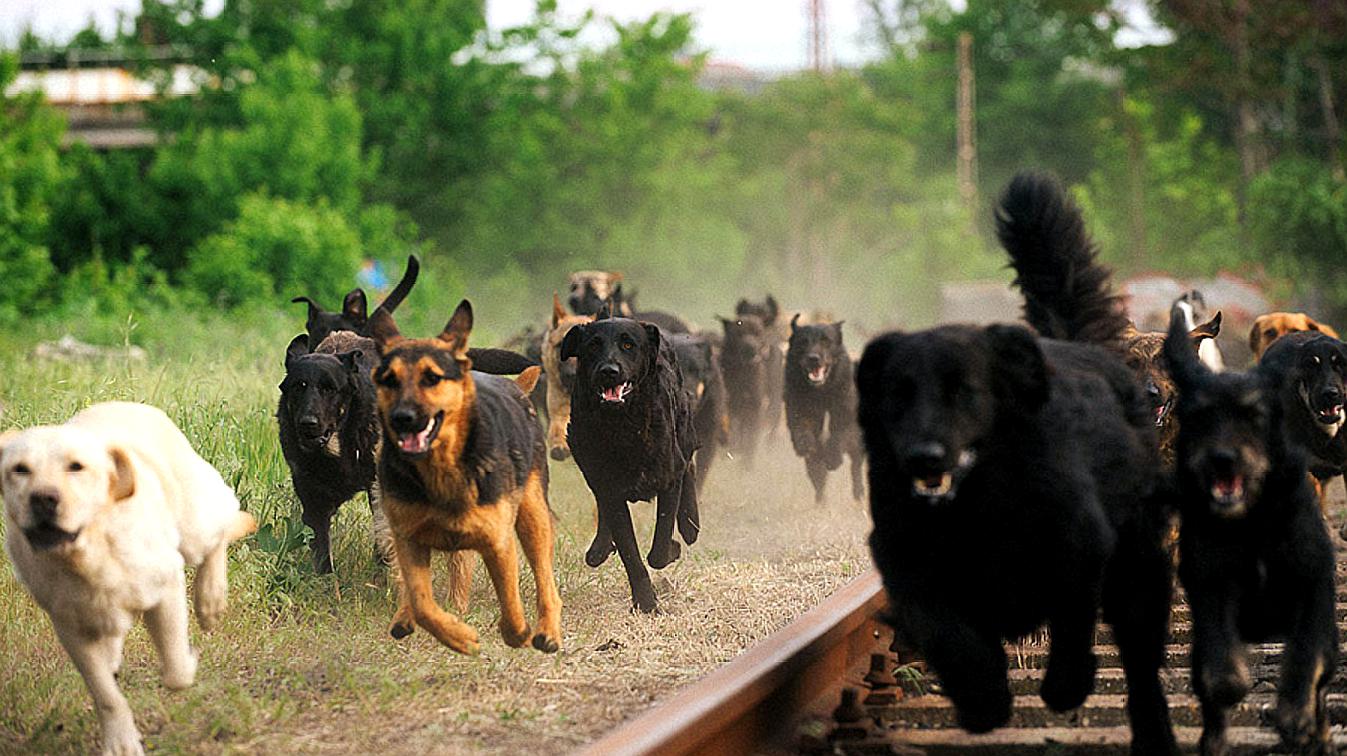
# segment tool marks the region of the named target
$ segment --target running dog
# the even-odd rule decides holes
[[[543,335],[541,360],[546,378],[546,395],[548,418],[548,428],[547,441],[551,458],[560,462],[570,457],[570,452],[566,437],[571,411],[571,393],[575,378],[575,359],[560,359],[561,344],[572,327],[593,321],[593,316],[571,315],[562,307],[559,297],[554,293],[553,302],[553,311],[548,330]]]
[[[1249,345],[1256,361],[1261,359],[1264,352],[1278,339],[1287,333],[1302,332],[1319,332],[1336,339],[1340,337],[1332,327],[1319,323],[1305,313],[1275,312],[1258,316],[1254,321],[1249,334]]]
[[[1025,315],[1039,336],[1020,326],[943,326],[920,332],[886,334],[869,343],[858,366],[859,418],[868,457],[873,558],[897,612],[890,617],[899,638],[924,656],[941,680],[963,728],[981,733],[1006,724],[1012,709],[1004,644],[1047,626],[1052,643],[1040,695],[1053,712],[1080,707],[1093,689],[1096,665],[1092,646],[1101,607],[1123,656],[1134,754],[1176,754],[1177,749],[1158,672],[1163,664],[1172,578],[1162,539],[1167,521],[1154,492],[1158,463],[1152,415],[1134,377],[1116,351],[1127,323],[1078,210],[1055,180],[1022,173],[1006,189],[997,214],[998,232],[1025,297]]]
[[[735,308],[736,317],[752,316],[759,319],[769,340],[763,355],[766,399],[763,421],[765,429],[770,437],[774,438],[784,411],[784,373],[786,361],[785,353],[790,335],[783,326],[780,307],[774,297],[768,294],[760,304],[741,297]]]
[[[381,358],[372,375],[384,434],[379,467],[382,501],[392,533],[400,575],[400,603],[389,632],[396,638],[406,637],[419,625],[457,653],[477,654],[478,632],[440,607],[431,593],[430,552],[476,550],[484,560],[501,606],[500,631],[507,645],[556,652],[561,644],[561,603],[553,572],[554,541],[548,495],[548,473],[543,433],[528,397],[539,376],[540,368],[530,368],[515,381],[471,370],[468,342],[473,323],[472,306],[464,299],[437,338],[404,339],[390,314],[378,309],[369,325]],[[530,629],[520,600],[516,534],[533,571],[537,587],[537,624]],[[456,563],[455,583],[464,580],[461,557]]]
[[[1287,436],[1282,395],[1296,392],[1296,379],[1273,353],[1285,338],[1278,341],[1255,369],[1246,373],[1212,373],[1193,356],[1179,313],[1175,312],[1165,353],[1179,389],[1176,482],[1181,523],[1179,575],[1187,594],[1193,622],[1192,682],[1203,711],[1202,753],[1211,756],[1227,753],[1226,735],[1231,709],[1247,695],[1252,684],[1245,654],[1245,643],[1283,641],[1285,645],[1273,721],[1286,747],[1296,753],[1333,754],[1325,696],[1337,662],[1338,640],[1334,616],[1334,550],[1307,479],[1303,453]]]
[[[140,733],[117,681],[125,637],[137,619],[142,617],[159,656],[162,684],[175,691],[193,684],[199,659],[189,643],[185,566],[196,567],[193,591],[195,614],[203,630],[214,629],[227,605],[226,551],[228,544],[255,531],[255,518],[241,510],[233,492],[211,465],[198,456],[182,433],[161,410],[141,404],[114,402],[91,406],[62,425],[37,427],[0,435],[0,491],[5,499],[6,549],[19,580],[50,617],[57,636],[89,688],[100,722],[104,754],[143,754]]]
[[[693,396],[694,425],[700,445],[695,454],[697,491],[700,495],[718,453],[728,442],[728,413],[726,405],[726,392],[716,348],[710,337],[703,334],[671,334],[670,338],[686,386]]]
[[[1176,395],[1176,388],[1163,355],[1165,334],[1161,332],[1141,332],[1129,323],[1123,334],[1121,346],[1124,360],[1137,376],[1140,381],[1154,417],[1162,463],[1172,467],[1174,455],[1173,449],[1178,429],[1172,411]],[[1222,314],[1218,311],[1211,319],[1190,329],[1187,336],[1193,348],[1200,355],[1200,350],[1220,334]]]
[[[849,455],[853,497],[859,500],[864,496],[863,456],[859,430],[855,420],[857,402],[852,363],[843,343],[842,322],[799,326],[797,314],[790,322],[791,333],[784,372],[784,393],[786,420],[795,452],[805,460],[807,473],[814,487],[816,503],[823,501],[828,472],[841,466],[843,454]]]
[[[763,433],[774,424],[770,412],[773,401],[769,394],[769,373],[774,365],[778,371],[782,369],[776,357],[780,351],[777,339],[757,315],[745,314],[732,319],[720,318],[724,334],[721,352],[721,362],[727,393],[727,404],[730,421],[730,451],[742,456],[747,464],[752,465]]]
[[[673,537],[675,523],[685,544],[694,544],[700,531],[694,455],[699,445],[693,412],[694,398],[686,386],[670,339],[654,325],[623,318],[610,318],[605,310],[595,322],[574,326],[563,340],[559,359],[577,358],[576,375],[572,391],[568,442],[575,460],[596,499],[598,514],[596,534],[585,556],[587,565],[598,568],[616,548],[627,574],[635,608],[647,614],[658,611],[658,603],[636,541],[628,503],[658,498],[656,526],[648,560],[651,568],[662,569],[680,557],[681,549]]]

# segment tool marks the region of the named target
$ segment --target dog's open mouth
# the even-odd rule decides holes
[[[829,371],[827,365],[821,365],[807,371],[807,377],[810,382],[815,385],[823,385],[827,380]]]
[[[428,453],[433,442],[440,428],[443,418],[443,410],[429,420],[423,429],[407,433],[399,433],[397,437],[398,449],[405,454],[415,456]]]
[[[1317,410],[1315,414],[1318,422],[1325,425],[1334,425],[1341,424],[1344,419],[1344,405],[1338,404]]]
[[[1241,508],[1245,499],[1245,484],[1243,475],[1236,473],[1217,476],[1212,484],[1210,492],[1212,500],[1221,510],[1228,511],[1233,513]]]
[[[1172,398],[1154,408],[1154,422],[1156,427],[1162,426],[1164,422],[1170,414],[1174,400]]]
[[[39,525],[28,528],[23,531],[29,543],[34,549],[42,551],[51,549],[58,546],[74,542],[79,535],[79,531],[73,532],[67,531],[49,523]]]
[[[977,460],[976,452],[964,449],[959,455],[957,463],[953,470],[914,475],[912,481],[912,492],[914,496],[924,499],[931,504],[936,504],[952,498],[957,492],[959,485],[975,465]]]
[[[601,401],[605,403],[616,404],[624,403],[627,397],[633,389],[631,382],[626,381],[609,388],[601,389],[599,393]]]

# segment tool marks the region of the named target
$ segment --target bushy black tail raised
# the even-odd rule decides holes
[[[997,234],[1017,275],[1014,283],[1023,292],[1025,319],[1043,336],[1062,340],[1106,344],[1118,342],[1129,323],[1119,297],[1113,294],[1109,285],[1110,270],[1097,261],[1097,250],[1086,232],[1081,212],[1056,179],[1042,174],[1026,172],[1015,176],[1005,191],[996,212]]]

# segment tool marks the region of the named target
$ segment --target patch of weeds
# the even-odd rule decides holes
[[[302,523],[299,516],[295,514],[276,523],[266,523],[259,528],[253,539],[260,556],[266,581],[263,599],[273,616],[294,607],[300,590],[310,578],[312,571],[304,557],[308,553],[306,548],[313,537],[313,530]]]

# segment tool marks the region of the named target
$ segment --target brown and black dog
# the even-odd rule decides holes
[[[546,401],[548,416],[548,427],[547,440],[550,456],[559,461],[569,458],[570,452],[566,437],[571,411],[571,388],[575,378],[575,358],[563,360],[559,356],[561,345],[567,333],[574,327],[594,320],[594,316],[570,314],[562,307],[559,296],[554,293],[553,302],[553,312],[548,330],[543,334],[541,360],[546,378]]]
[[[384,437],[379,469],[384,504],[401,573],[400,604],[389,632],[396,638],[406,637],[419,624],[452,650],[475,655],[478,650],[478,632],[440,607],[432,596],[430,565],[431,550],[455,551],[460,569],[464,550],[478,551],[485,563],[501,606],[500,630],[507,645],[518,648],[528,643],[548,653],[559,649],[561,604],[553,572],[554,541],[548,495],[548,473],[543,433],[528,397],[540,374],[534,366],[514,380],[472,371],[467,344],[473,321],[471,305],[464,299],[439,337],[427,339],[404,339],[390,314],[378,309],[369,324],[382,359],[373,374]],[[520,600],[516,533],[537,583],[537,625],[530,629]]]
[[[1121,344],[1124,360],[1137,376],[1144,390],[1144,395],[1149,404],[1158,433],[1162,461],[1168,466],[1172,465],[1174,457],[1174,443],[1177,436],[1177,427],[1171,411],[1177,394],[1177,389],[1163,353],[1166,334],[1162,332],[1140,332],[1130,323],[1122,335]],[[1188,338],[1196,353],[1205,339],[1216,339],[1220,332],[1222,315],[1219,311],[1209,320],[1188,331]]]
[[[1263,354],[1272,343],[1287,333],[1312,331],[1321,332],[1335,339],[1340,337],[1332,327],[1319,323],[1304,313],[1296,312],[1274,312],[1258,316],[1254,321],[1249,334],[1249,345],[1256,361],[1261,360]]]

